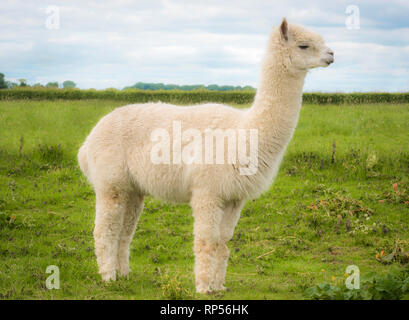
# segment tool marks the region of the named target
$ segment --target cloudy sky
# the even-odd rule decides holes
[[[360,1],[296,0],[131,0],[32,1],[0,0],[0,72],[4,73],[7,80],[27,79],[30,84],[54,81],[74,80],[80,88],[121,88],[139,82],[158,82],[180,84],[258,85],[259,65],[271,28],[278,25],[283,17],[287,17],[288,21],[304,25],[320,33],[335,52],[335,63],[328,68],[314,70],[307,76],[305,91],[409,91],[409,0],[364,0]],[[347,13],[348,5],[354,5],[354,11]],[[359,27],[357,23],[358,12],[359,8]]]

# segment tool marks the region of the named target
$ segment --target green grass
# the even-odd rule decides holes
[[[125,103],[120,101],[92,100],[20,101],[0,101],[0,299],[217,299],[302,299],[304,290],[321,282],[344,277],[346,266],[356,264],[363,275],[373,271],[380,274],[401,268],[406,259],[394,259],[387,265],[374,256],[382,250],[388,255],[397,245],[403,253],[409,248],[409,104],[338,106],[305,105],[302,109],[299,124],[274,184],[262,197],[246,204],[230,245],[231,253],[227,274],[227,285],[231,291],[208,297],[194,293],[192,219],[190,208],[185,205],[170,205],[148,198],[131,247],[131,276],[105,285],[98,276],[92,237],[95,197],[76,163],[77,150],[99,118]],[[60,268],[61,286],[60,290],[48,290],[45,285],[47,265],[56,265]]]

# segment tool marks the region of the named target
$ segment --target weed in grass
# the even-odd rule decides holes
[[[326,189],[324,185],[321,184],[314,188],[313,192],[323,195],[323,197],[310,204],[307,208],[308,209],[305,213],[305,217],[306,221],[313,229],[317,229],[321,226],[326,226],[334,229],[338,234],[341,230],[341,226],[345,226],[344,231],[352,233],[368,233],[371,229],[368,221],[375,212],[374,210],[363,205],[361,201],[352,198],[347,195],[343,195],[342,192],[337,192],[332,189]]]
[[[409,263],[409,241],[401,240],[398,238],[395,242],[393,248],[385,248],[385,250],[382,249],[379,253],[376,254],[376,260],[384,264],[390,264],[394,262],[399,262],[397,263],[405,264]]]
[[[164,299],[173,300],[192,299],[193,295],[190,290],[185,287],[182,283],[177,276],[170,276],[167,271],[163,274],[159,273],[159,284],[162,291],[162,296]]]
[[[404,182],[393,182],[395,183],[391,184],[390,191],[385,191],[381,196],[382,199],[379,199],[379,202],[383,203],[386,201],[390,203],[401,204],[403,204],[409,206],[409,188],[408,183]]]
[[[309,288],[304,291],[304,297],[308,299],[325,300],[390,300],[409,299],[409,268],[397,271],[392,271],[384,275],[380,274],[372,273],[369,274],[360,281],[360,289],[348,289],[345,284],[345,279],[338,279],[333,276],[330,282],[324,282],[318,285]]]
[[[55,164],[53,165],[61,163],[61,162],[63,158],[63,152],[61,148],[61,145],[59,144],[56,146],[44,144],[39,144],[38,146],[38,150],[42,161],[46,163]]]

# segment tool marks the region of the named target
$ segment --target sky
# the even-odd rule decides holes
[[[311,70],[306,79],[304,91],[340,92],[371,91],[409,91],[409,0],[364,0],[360,1],[320,0],[275,0],[133,0],[85,0],[43,1],[0,0],[0,70],[10,82],[24,77],[29,84],[57,81],[72,80],[81,88],[121,88],[140,82],[187,84],[250,85],[257,88],[260,62],[271,30],[279,25],[284,16],[290,22],[300,24],[322,35],[330,48],[335,52],[335,63],[329,67]]]

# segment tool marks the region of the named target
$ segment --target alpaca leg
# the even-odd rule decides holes
[[[194,242],[195,264],[195,271],[196,291],[199,293],[210,293],[210,285],[213,263],[219,241],[219,225],[223,211],[214,200],[214,198],[202,196],[192,198],[191,202],[194,218]]]
[[[138,221],[144,205],[143,200],[143,196],[136,195],[129,200],[128,204],[127,209],[124,216],[122,228],[120,235],[118,247],[118,252],[117,269],[120,276],[126,276],[130,272],[129,263],[129,249],[136,227]]]
[[[96,191],[96,213],[94,233],[95,249],[99,271],[104,281],[116,280],[116,274],[115,270],[117,265],[118,247],[119,236],[122,229],[122,223],[127,205],[127,200],[124,194],[114,190],[107,191]]]
[[[214,263],[214,273],[212,279],[212,289],[217,290],[223,290],[227,289],[224,286],[227,264],[230,252],[227,246],[227,242],[232,238],[234,231],[236,225],[240,216],[240,213],[244,203],[243,200],[239,202],[233,202],[228,205],[224,211],[220,225],[220,242],[217,249],[216,253],[216,257]]]

